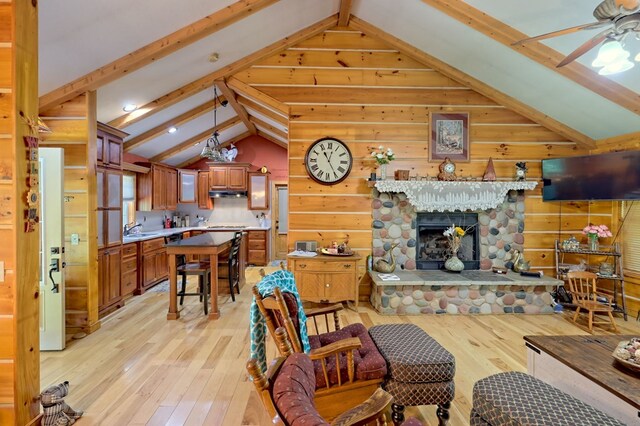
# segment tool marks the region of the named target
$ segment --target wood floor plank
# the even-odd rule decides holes
[[[67,379],[72,384],[66,400],[72,407],[85,410],[85,416],[77,425],[266,425],[272,424],[245,372],[245,365],[249,355],[249,310],[252,294],[246,285],[233,303],[228,296],[220,296],[221,319],[209,322],[203,315],[202,306],[195,297],[187,298],[178,321],[166,321],[168,292],[151,291],[129,300],[126,306],[105,319],[101,329],[83,339],[71,341],[64,352],[41,352],[41,383],[43,388]],[[486,315],[465,316],[443,315],[415,316],[381,316],[365,304],[361,304],[358,312],[345,308],[339,315],[342,326],[360,322],[368,326],[389,323],[408,323],[418,325],[452,353],[456,359],[456,396],[451,409],[451,426],[467,425],[472,403],[472,387],[477,380],[502,371],[526,371],[526,351],[522,337],[529,334],[550,335],[588,334],[571,322],[569,313],[537,316],[515,315]],[[434,406],[407,407],[406,415],[415,417],[428,425],[438,424]],[[640,334],[640,323],[615,318],[623,334]],[[259,281],[258,268],[248,268],[246,281],[250,284]],[[278,354],[275,345],[267,339],[267,358],[272,359]],[[595,334],[610,334],[607,330],[597,329]],[[268,273],[278,268],[266,268]]]

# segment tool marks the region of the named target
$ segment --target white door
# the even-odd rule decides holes
[[[64,274],[62,270],[64,266],[64,195],[63,191],[64,183],[64,157],[62,148],[39,148],[40,202],[40,346],[40,350],[61,350],[65,348],[65,295]]]

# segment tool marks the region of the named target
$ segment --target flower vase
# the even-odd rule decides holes
[[[379,173],[380,171],[380,179],[382,180],[386,180],[387,178],[387,164],[380,164]]]
[[[590,251],[598,251],[599,249],[599,245],[598,234],[594,233],[589,233],[587,234],[588,238],[588,246]]]
[[[465,267],[463,262],[457,257],[457,253],[454,253],[453,256],[446,260],[444,266],[446,270],[453,272],[460,272],[465,269],[463,268]]]

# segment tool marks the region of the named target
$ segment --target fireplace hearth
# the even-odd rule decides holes
[[[467,234],[461,239],[461,246],[458,252],[458,258],[463,261],[466,270],[477,270],[480,266],[479,256],[478,213],[436,213],[418,212],[417,219],[418,250],[416,252],[416,269],[427,270],[443,269],[445,261],[451,256],[447,239],[442,233],[450,226],[455,225],[467,230]]]

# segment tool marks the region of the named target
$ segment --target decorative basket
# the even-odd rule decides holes
[[[640,373],[640,364],[629,360],[624,359],[621,354],[628,349],[625,349],[635,341],[636,342],[640,341],[640,338],[633,338],[632,340],[626,341],[621,341],[616,348],[612,354],[612,355],[617,362],[624,367],[636,373]],[[638,348],[636,357],[632,356],[631,355],[630,359],[640,360],[640,348]]]

